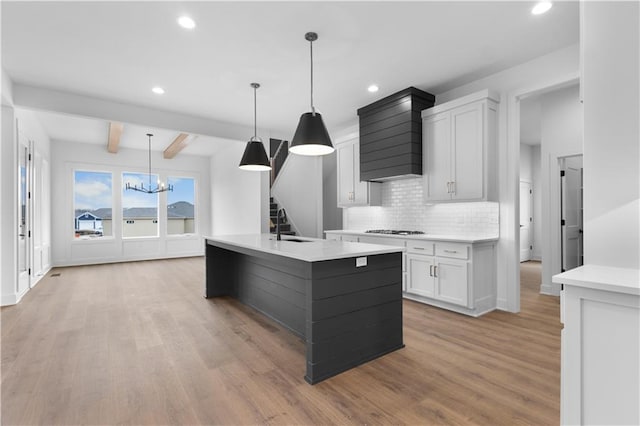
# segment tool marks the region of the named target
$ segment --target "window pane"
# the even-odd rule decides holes
[[[131,237],[158,237],[158,193],[152,194],[126,189],[127,182],[132,186],[148,188],[150,183],[152,188],[156,187],[158,179],[158,175],[152,175],[137,173],[123,173],[123,181],[122,204],[123,208],[122,223],[122,234],[124,238]]]
[[[167,234],[170,235],[195,233],[195,181],[193,178],[173,177],[168,177],[168,184],[173,185],[173,192],[167,192]]]
[[[86,239],[112,236],[112,174],[107,172],[74,171],[74,220],[75,238],[82,239]]]

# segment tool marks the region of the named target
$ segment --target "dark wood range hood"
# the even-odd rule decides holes
[[[421,111],[434,106],[436,96],[413,87],[401,91],[358,109],[360,135],[360,181],[381,181],[404,178],[416,177],[422,175],[422,126]]]

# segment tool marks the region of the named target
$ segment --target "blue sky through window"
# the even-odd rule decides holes
[[[158,204],[158,194],[150,194],[126,189],[126,183],[140,187],[142,183],[146,189],[149,185],[149,175],[145,173],[123,173],[122,208],[147,207],[157,208]],[[152,188],[157,187],[158,175],[152,173],[151,178],[151,182]]]
[[[74,194],[74,201],[75,209],[80,209],[95,210],[101,208],[111,208],[112,204],[112,174],[107,172],[75,171]]]
[[[181,201],[185,201],[195,205],[195,186],[193,178],[187,178],[169,177],[168,184],[173,185],[173,192],[167,192],[167,204],[169,205]]]

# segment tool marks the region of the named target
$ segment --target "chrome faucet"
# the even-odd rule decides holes
[[[280,222],[281,216],[282,214],[283,225],[287,220],[286,212],[284,208],[282,208],[277,211],[276,220],[276,227],[277,241],[280,241],[281,239]]]

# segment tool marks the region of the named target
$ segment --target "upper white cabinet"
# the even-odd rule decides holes
[[[381,183],[365,182],[360,182],[360,164],[359,141],[358,133],[353,133],[348,136],[335,142],[337,155],[337,203],[338,207],[364,206],[376,205],[380,205],[381,201]]]
[[[425,201],[430,202],[453,201],[498,201],[497,166],[497,96],[485,90],[429,109],[422,111],[423,127],[423,180]]]

